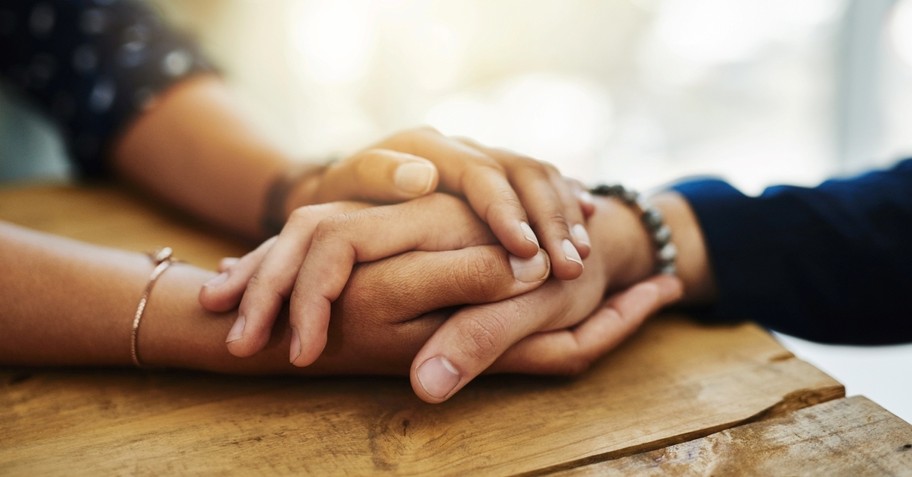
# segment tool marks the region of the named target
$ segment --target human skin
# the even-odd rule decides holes
[[[404,254],[385,261],[357,265],[333,310],[350,310],[358,318],[330,324],[326,351],[311,366],[293,371],[287,363],[290,336],[282,320],[266,350],[242,361],[227,353],[222,343],[238,314],[205,312],[195,301],[196,290],[217,275],[182,264],[171,267],[155,287],[140,336],[140,352],[151,364],[228,372],[297,372],[306,373],[385,372],[410,373],[419,396],[434,403],[447,398],[484,370],[538,372],[573,370],[609,349],[624,330],[584,325],[605,322],[598,305],[605,291],[619,291],[650,273],[634,259],[615,260],[638,249],[643,264],[652,258],[631,211],[607,202],[586,225],[599,227],[600,257],[587,257],[590,242],[568,232],[583,223],[574,190],[556,185],[554,169],[508,152],[491,149],[463,140],[447,140],[432,130],[423,129],[390,139],[323,170],[297,184],[286,204],[288,214],[302,204],[342,199],[355,192],[375,201],[397,201],[432,190],[412,188],[411,196],[397,188],[400,165],[433,164],[430,184],[440,182],[447,191],[466,199],[474,212],[491,226],[498,242],[521,253],[512,255],[490,243],[483,248]],[[174,86],[132,124],[114,146],[112,162],[115,173],[179,208],[252,238],[259,237],[265,189],[292,161],[255,132],[222,84],[213,78],[201,77]],[[98,248],[3,225],[0,234],[3,297],[0,304],[4,333],[0,341],[0,360],[7,364],[112,365],[129,363],[129,336],[125,341],[119,319],[134,314],[138,292],[145,286],[151,266],[143,255]],[[629,317],[632,325],[676,295],[673,285],[660,279],[609,300],[611,316]],[[545,280],[517,283],[512,266],[516,260],[531,260],[542,252],[517,224],[528,219],[549,253],[551,270],[559,278],[579,277],[572,287],[550,278],[540,293],[527,293],[514,300],[503,300],[542,284]],[[419,379],[421,365],[444,357],[460,377],[448,393],[426,393],[432,378]],[[417,308],[399,316],[381,303],[395,292],[370,294],[390,283],[416,283],[408,295]],[[391,329],[410,329],[398,348],[422,353],[379,359],[393,346],[385,346],[366,360],[360,355],[385,336],[397,336]],[[338,346],[337,330],[360,319],[377,327],[365,326],[360,351]],[[420,318],[438,308],[500,300],[489,308],[463,308],[444,322],[439,313]],[[476,263],[475,272],[499,267],[503,273],[474,275],[446,273],[456,263]],[[432,161],[401,150],[429,154],[441,143],[471,157],[445,155]],[[532,319],[515,326],[506,310],[527,312]],[[569,259],[563,244],[570,239],[580,258]],[[361,296],[375,296],[378,302],[346,308],[345,303],[361,303]],[[560,314],[556,305],[579,302],[588,305],[568,307],[573,313]],[[452,293],[468,282],[487,285],[459,293]],[[510,204],[492,215],[487,204]],[[583,275],[582,258],[595,269]],[[479,171],[468,173],[459,163],[466,162]],[[430,281],[425,270],[441,270]],[[498,254],[496,261],[479,250]],[[281,361],[276,346],[286,348]],[[514,182],[535,186],[513,188]],[[529,207],[528,216],[517,205]],[[354,298],[351,290],[364,290]],[[351,188],[351,181],[365,187]]]
[[[402,201],[439,190],[463,197],[511,253],[528,259],[543,247],[552,257],[554,276],[572,280],[582,272],[581,260],[588,252],[588,242],[574,188],[568,187],[554,167],[509,151],[487,148],[465,139],[451,138],[427,127],[399,132],[327,167],[317,167],[294,184],[282,209],[285,217],[300,206],[343,200],[362,200],[384,203]],[[186,79],[168,89],[124,129],[111,151],[112,168],[119,177],[192,214],[253,239],[266,239],[261,225],[270,184],[300,163],[278,147],[251,120],[251,115],[239,104],[234,93],[215,77],[205,75]]]
[[[553,276],[567,280],[579,277],[590,248],[579,198],[580,184],[564,180],[553,166],[509,151],[486,147],[466,139],[447,137],[430,128],[418,128],[393,135],[341,161],[325,167],[314,167],[293,184],[278,215],[290,217],[301,207],[334,201],[363,199],[376,203],[398,202],[441,190],[464,199],[510,253],[520,259],[531,259],[544,250],[548,252]],[[216,77],[202,76],[185,80],[170,88],[126,128],[112,152],[113,169],[121,178],[184,210],[250,238],[264,238],[262,224],[272,183],[295,167],[295,162],[258,131],[232,93]],[[256,274],[234,327],[242,333],[228,349],[239,356],[249,355],[265,343],[264,339],[250,341],[242,331],[247,323],[257,330],[266,328],[274,320],[279,303],[269,298],[292,293],[269,264],[286,261],[284,233],[263,245],[264,269]],[[319,316],[305,324],[293,319],[297,331],[289,351],[318,347],[325,341],[325,329],[329,316],[327,299],[312,305],[307,313]],[[309,256],[350,271],[355,260],[335,253],[315,250]],[[320,282],[317,271],[308,278],[324,285],[323,296],[335,298],[344,286],[346,276],[338,276],[330,285]],[[377,259],[416,248],[401,245],[373,250],[371,257]],[[319,350],[295,360],[301,366],[312,362]]]
[[[0,363],[11,365],[46,366],[109,366],[130,365],[131,324],[141,292],[148,282],[153,267],[150,258],[141,254],[92,245],[0,222],[0,262],[5,272],[0,279],[0,330]],[[535,279],[516,280],[507,254],[500,246],[482,245],[459,250],[432,254],[420,252],[361,267],[354,272],[351,287],[336,305],[340,318],[335,324],[326,359],[301,374],[353,373],[392,373],[397,369],[389,363],[397,362],[400,375],[407,369],[407,358],[395,354],[411,347],[412,356],[421,342],[440,322],[442,315],[421,316],[438,309],[473,302],[503,299],[539,286],[549,274],[548,262],[542,260]],[[138,332],[138,354],[143,364],[236,373],[287,373],[297,370],[287,362],[287,350],[277,355],[278,345],[288,346],[287,325],[276,326],[273,342],[257,358],[246,360],[231,356],[224,347],[224,336],[236,316],[236,312],[212,313],[202,309],[197,300],[198,291],[215,273],[181,262],[172,264],[157,280],[149,298]],[[499,272],[487,274],[487,281],[467,279],[475,270],[490,266]],[[410,285],[390,279],[394,276],[411,276],[415,281]],[[435,282],[426,281],[426,273],[434,273]],[[422,302],[413,298],[427,295]],[[433,293],[449,289],[447,294]]]
[[[548,278],[544,286],[515,279],[509,256],[499,245],[478,245],[446,252],[413,252],[357,267],[343,295],[335,302],[326,351],[312,365],[298,369],[287,362],[290,335],[286,320],[280,320],[265,350],[250,358],[237,358],[226,351],[222,340],[236,317],[236,312],[213,313],[202,309],[197,302],[198,289],[216,273],[178,262],[166,271],[154,288],[138,334],[139,356],[148,366],[196,369],[227,373],[262,374],[411,374],[417,395],[431,403],[448,399],[481,372],[512,372],[562,374],[577,374],[635,330],[646,317],[682,295],[678,281],[669,277],[649,279],[652,254],[634,215],[619,202],[599,199],[591,224],[598,232],[601,266],[590,256],[586,274],[574,283]],[[139,292],[146,284],[153,265],[144,255],[99,247],[0,223],[0,261],[8,271],[29,270],[0,276],[0,286],[6,291],[0,299],[0,363],[39,366],[105,366],[130,365],[130,324]],[[427,389],[431,384],[418,378],[420,365],[442,355],[460,372],[459,381],[443,395]],[[498,303],[462,308],[452,315],[438,311],[461,304],[493,301]],[[699,279],[689,260],[681,262],[684,280]],[[679,223],[676,243],[688,252],[685,229]],[[604,289],[623,290],[602,301]],[[665,200],[657,200],[669,213],[675,209]],[[696,293],[701,284],[695,281],[685,288]],[[684,300],[702,299],[698,293],[684,294]],[[668,216],[669,223],[678,224],[675,215]]]
[[[550,279],[541,288],[514,298],[490,304],[462,308],[448,318],[429,338],[412,361],[410,371],[413,387],[420,397],[429,402],[440,402],[447,399],[482,372],[510,369],[533,373],[578,373],[638,328],[646,317],[670,302],[703,303],[711,301],[715,292],[701,232],[694,216],[686,202],[675,193],[665,193],[652,199],[674,231],[674,242],[682,254],[678,264],[678,277],[650,277],[655,266],[654,251],[645,229],[632,209],[614,199],[598,199],[588,225],[592,232],[593,248],[582,277],[571,282]],[[244,258],[228,271],[226,281],[204,287],[200,297],[203,304],[212,309],[230,309],[237,305],[258,261]],[[361,217],[354,213],[344,219],[370,226],[371,217]],[[392,284],[408,280],[407,275],[389,277]],[[268,328],[263,328],[259,340],[268,339]],[[484,279],[485,272],[478,269],[475,279]],[[297,271],[295,264],[288,264],[293,273]],[[422,273],[421,280],[431,279]],[[343,232],[347,227],[334,227]],[[413,296],[420,303],[422,296]]]

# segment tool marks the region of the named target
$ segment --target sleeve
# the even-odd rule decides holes
[[[912,160],[908,159],[887,170],[871,172],[854,178],[827,181],[814,188],[779,186],[769,188],[756,198],[747,196],[720,180],[696,180],[675,185],[673,189],[682,194],[692,207],[703,231],[719,294],[717,303],[701,315],[712,322],[748,319],[775,330],[812,340],[832,343],[883,344],[912,342]]]
[[[168,28],[155,12],[139,2],[124,0],[18,0],[0,3],[0,77],[13,92],[24,97],[49,117],[60,131],[69,153],[84,177],[103,176],[107,171],[105,156],[117,135],[135,115],[150,105],[157,94],[181,79],[200,72],[213,70],[193,42]]]

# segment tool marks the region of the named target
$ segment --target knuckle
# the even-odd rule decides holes
[[[266,287],[267,289],[269,286],[269,282],[263,275],[262,271],[255,271],[251,276],[248,281],[248,289],[258,289]]]
[[[502,321],[490,316],[483,317],[479,316],[473,316],[462,323],[462,330],[461,340],[462,350],[469,358],[478,363],[488,363],[494,361],[498,355],[499,345],[506,331]]]
[[[560,177],[561,174],[558,168],[554,165],[548,162],[542,161],[537,161],[542,168],[543,172],[547,175],[551,177]]]
[[[286,289],[278,284],[268,276],[260,271],[256,271],[250,278],[247,284],[247,288],[249,291],[245,294],[241,304],[245,309],[249,311],[251,307],[256,308],[263,306],[267,306],[271,303],[284,301]]]
[[[538,179],[549,179],[549,172],[544,162],[525,156],[510,155],[508,159],[504,159],[503,162],[507,163],[513,168],[522,168],[524,173],[532,175]]]
[[[314,231],[313,238],[313,242],[321,242],[333,240],[344,230],[349,219],[349,214],[346,213],[325,218],[318,223]]]
[[[543,216],[544,224],[554,232],[560,235],[566,235],[567,231],[569,231],[569,225],[565,216],[564,215],[562,210],[554,209],[549,209]]]
[[[288,218],[288,222],[294,224],[300,224],[308,222],[312,219],[313,215],[313,210],[308,205],[303,207],[299,207],[292,211]]]
[[[497,297],[499,284],[501,275],[500,270],[503,266],[500,259],[492,254],[485,253],[475,255],[464,259],[462,264],[461,271],[457,273],[455,279],[457,287],[466,299],[475,302],[488,302]]]
[[[384,150],[377,148],[372,148],[360,152],[351,158],[351,164],[355,173],[359,175],[367,174],[371,172],[371,165],[384,159],[386,155]]]
[[[498,162],[485,156],[480,155],[469,158],[471,162],[471,166],[466,175],[468,180],[476,180],[488,175],[495,175],[506,176],[506,170],[504,166]]]

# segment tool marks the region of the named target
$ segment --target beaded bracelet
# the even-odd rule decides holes
[[[131,357],[134,365],[139,368],[143,368],[144,366],[138,354],[138,334],[141,321],[149,298],[152,290],[157,280],[175,261],[172,255],[173,251],[170,247],[164,247],[148,255],[153,263],[154,267],[140,300],[132,322],[131,339]]]
[[[626,188],[620,184],[608,185],[601,184],[594,187],[589,191],[594,195],[617,198],[625,204],[633,208],[639,213],[640,217],[650,236],[656,251],[656,264],[655,271],[660,274],[675,275],[676,268],[677,249],[671,241],[671,230],[664,222],[664,218],[659,210],[644,200],[638,192]]]

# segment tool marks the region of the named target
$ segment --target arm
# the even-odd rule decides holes
[[[428,128],[396,134],[338,164],[303,175],[277,205],[265,200],[272,185],[297,163],[258,132],[232,94],[212,73],[212,69],[194,43],[171,28],[142,3],[129,1],[107,4],[59,0],[18,2],[0,7],[13,47],[0,50],[0,72],[59,125],[71,155],[76,160],[83,175],[93,177],[114,173],[167,201],[202,218],[256,239],[267,235],[262,226],[267,204],[271,206],[270,216],[285,217],[298,206],[344,199],[398,201],[426,194],[437,188],[439,171],[441,190],[465,197],[510,252],[528,258],[537,254],[540,242],[553,257],[555,276],[572,280],[581,273],[581,258],[589,252],[582,218],[572,190],[564,186],[554,168],[522,156],[446,137]]]
[[[892,343],[912,340],[912,327],[904,292],[912,289],[912,251],[908,245],[912,230],[912,160],[907,160],[888,170],[873,172],[853,178],[827,181],[814,188],[781,186],[769,188],[759,197],[747,197],[722,181],[699,181],[680,184],[674,188],[690,203],[706,238],[707,260],[716,276],[717,300],[700,300],[709,307],[704,316],[712,320],[751,319],[771,328],[813,340],[852,343]]]
[[[214,273],[183,263],[175,263],[162,274],[153,289],[138,334],[139,355],[145,364],[155,367],[174,367],[230,373],[297,373],[301,374],[356,373],[405,374],[416,351],[446,317],[428,312],[464,303],[503,299],[538,285],[516,280],[505,252],[500,247],[484,246],[439,254],[414,253],[357,268],[335,311],[343,318],[331,326],[328,350],[312,367],[299,369],[289,365],[286,354],[291,337],[285,320],[275,328],[275,337],[263,352],[251,359],[239,359],[227,353],[222,340],[237,317],[235,312],[215,313],[204,311],[197,302],[198,289]],[[104,248],[29,230],[0,222],[0,290],[0,364],[52,366],[130,366],[131,321],[153,266],[145,255]],[[394,277],[413,276],[415,287],[392,286]],[[473,276],[473,271],[486,267],[491,271],[483,277]],[[545,280],[547,266],[537,272]],[[419,302],[414,296],[434,297]],[[447,290],[446,295],[434,290]]]
[[[438,402],[449,398],[479,373],[506,365],[524,372],[578,373],[629,335],[660,306],[674,302],[702,311],[705,317],[718,321],[749,318],[771,327],[814,339],[869,343],[910,341],[912,333],[904,291],[912,288],[912,255],[907,245],[912,226],[912,159],[888,171],[875,172],[851,179],[828,181],[816,188],[775,187],[756,198],[747,198],[720,181],[687,182],[652,198],[670,226],[678,252],[678,272],[684,293],[676,292],[674,283],[646,279],[654,264],[648,238],[639,223],[615,201],[599,200],[590,225],[594,248],[583,277],[572,286],[551,281],[535,291],[504,302],[467,308],[446,321],[416,356],[411,373],[413,388],[425,401]],[[529,335],[531,323],[567,324],[584,319],[573,328]],[[591,300],[605,290],[614,293],[601,308]],[[592,273],[598,266],[603,268],[601,277]]]
[[[713,292],[712,278],[706,265],[702,235],[687,204],[677,194],[663,194],[652,201],[661,210],[668,225],[674,229],[673,241],[684,259],[678,260],[678,278],[664,275],[651,276],[656,265],[655,250],[638,215],[628,206],[615,199],[597,198],[588,226],[592,234],[592,250],[582,277],[572,282],[550,280],[534,291],[500,302],[463,308],[443,323],[418,353],[412,363],[411,382],[417,395],[429,403],[447,400],[478,375],[486,371],[552,374],[578,374],[633,333],[646,319],[668,304],[682,300],[694,302],[711,297]]]

